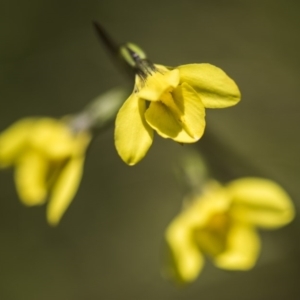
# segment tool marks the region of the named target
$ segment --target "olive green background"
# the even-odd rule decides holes
[[[109,59],[94,32],[90,21],[98,20],[121,42],[128,41],[135,42],[144,48],[153,62],[172,66],[195,62],[209,62],[220,67],[236,80],[242,92],[242,102],[235,107],[223,110],[207,110],[207,130],[212,132],[214,139],[210,141],[208,134],[196,145],[205,152],[216,174],[223,180],[237,176],[260,175],[274,179],[285,187],[299,209],[299,171],[300,167],[299,112],[300,44],[299,40],[300,4],[295,0],[233,0],[227,1],[131,0],[127,1],[109,0],[72,1],[68,0],[1,0],[0,8],[0,130],[24,116],[60,116],[78,111],[97,95],[126,81]],[[135,167],[127,167],[117,155],[113,143],[113,128],[96,139],[89,152],[83,180],[77,195],[58,228],[50,228],[45,222],[45,207],[27,208],[20,204],[15,191],[12,171],[1,171],[0,179],[0,299],[9,300],[129,299],[134,300],[261,299],[297,299],[300,294],[300,264],[299,219],[281,230],[262,232],[263,243],[262,252],[256,267],[250,272],[226,272],[215,268],[208,262],[198,280],[186,288],[179,288],[163,279],[160,274],[163,233],[167,225],[180,209],[183,192],[173,173],[174,162],[187,148],[156,136],[153,146],[144,160]]]

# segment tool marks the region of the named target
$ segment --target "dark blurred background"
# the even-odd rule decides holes
[[[57,117],[78,111],[96,96],[110,88],[123,83],[125,79],[114,66],[98,41],[91,24],[92,20],[99,20],[118,40],[135,42],[143,47],[154,62],[172,66],[195,62],[208,62],[224,69],[238,84],[242,93],[242,102],[235,107],[224,110],[207,110],[207,127],[213,134],[215,144],[207,141],[207,136],[197,144],[198,149],[203,149],[210,159],[215,154],[212,163],[221,177],[229,170],[238,170],[238,176],[251,175],[262,175],[276,180],[287,190],[299,209],[299,194],[300,144],[297,132],[299,128],[300,28],[300,3],[295,0],[231,0],[227,1],[167,0],[88,0],[84,1],[58,0],[1,0],[0,5],[0,127],[1,131],[18,119],[28,116],[45,115]],[[186,149],[173,142],[156,137],[155,142],[146,158],[135,167],[127,167],[117,155],[113,143],[113,128],[97,138],[90,150],[80,190],[58,228],[50,228],[45,222],[45,207],[27,208],[20,204],[15,191],[12,171],[1,171],[0,176],[1,199],[0,207],[0,300],[94,299],[169,300],[227,299],[299,299],[300,247],[299,241],[300,225],[297,219],[287,227],[273,232],[262,232],[263,244],[261,256],[256,267],[250,272],[227,272],[216,269],[208,262],[198,280],[184,289],[163,280],[160,274],[161,252],[164,229],[180,209],[183,193],[173,174],[174,161]],[[216,161],[225,162],[219,169]]]

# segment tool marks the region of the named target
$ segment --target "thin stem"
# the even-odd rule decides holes
[[[111,58],[116,65],[121,71],[126,73],[132,79],[134,79],[135,74],[135,70],[131,66],[126,63],[120,54],[120,49],[122,46],[122,44],[115,42],[115,41],[108,33],[100,23],[96,21],[93,21],[93,25],[95,29],[96,33],[100,40],[103,44],[108,52]]]

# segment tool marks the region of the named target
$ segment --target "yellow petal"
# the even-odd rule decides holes
[[[148,75],[146,79],[142,83],[138,83],[137,86],[139,90],[138,93],[138,97],[145,99],[145,100],[156,101],[160,100],[161,95],[168,90],[175,88],[179,83],[179,69],[170,70],[157,66],[158,70],[152,73],[152,75]]]
[[[195,140],[199,140],[204,133],[205,125],[205,109],[200,97],[193,88],[186,83],[184,83],[175,89],[173,93],[175,103],[180,109],[182,113],[181,120],[184,128]]]
[[[178,68],[180,72],[180,81],[185,82],[192,86],[200,95],[203,103],[206,108],[223,108],[235,105],[239,102],[241,96],[238,88],[234,81],[223,71],[219,68],[209,64],[205,63],[201,64],[191,64],[179,66]]]
[[[50,225],[54,226],[58,224],[61,218],[72,201],[77,191],[82,177],[84,161],[84,156],[81,156],[70,160],[62,170],[57,179],[55,183],[51,192],[51,195],[47,209],[47,219]]]
[[[275,228],[289,223],[294,218],[294,208],[291,200],[287,193],[277,184],[274,182],[269,180],[257,178],[244,178],[233,181],[229,184],[227,189],[231,196],[234,202],[234,205],[232,210],[235,218],[245,222],[247,222],[266,228]]]
[[[177,142],[184,143],[192,143],[198,141],[189,135],[183,128],[183,126],[179,118],[175,115],[171,109],[161,102],[151,102],[151,103],[145,114],[146,121],[152,128],[156,130],[158,134],[164,138],[170,138]]]
[[[40,153],[31,151],[22,155],[22,156],[16,164],[15,177],[16,186],[19,196],[23,203],[30,206],[44,204],[47,193],[46,179],[48,167],[48,163]]]
[[[228,234],[227,239],[227,247],[225,251],[219,255],[214,258],[214,262],[216,266],[223,269],[232,270],[247,270],[252,268],[256,262],[259,254],[260,248],[260,241],[258,235],[254,229],[250,226],[242,223],[235,223],[231,228]]]
[[[199,197],[191,206],[188,210],[189,211],[193,210],[193,214],[189,213],[185,216],[191,222],[196,219],[196,213],[197,215],[197,222],[194,221],[194,237],[198,245],[202,252],[210,256],[214,256],[225,250],[226,238],[231,222],[230,216],[228,213],[231,206],[231,200],[228,196],[225,189],[215,183],[211,182],[206,188],[207,189],[203,196]]]
[[[270,180],[258,178],[242,178],[234,181],[229,184],[227,189],[234,201],[234,207],[233,212],[236,219],[256,225],[265,228],[276,228],[284,225],[290,222],[294,217],[295,213],[292,201],[286,192],[276,183]]]
[[[118,153],[123,160],[129,165],[133,165],[139,162],[146,154],[152,143],[153,139],[153,131],[150,126],[146,123],[144,115],[146,108],[145,101],[139,99],[135,93],[128,98],[120,109],[116,118],[115,135],[115,145]]]
[[[165,236],[168,248],[170,252],[170,259],[167,264],[164,271],[164,275],[180,282],[190,282],[196,279],[202,269],[204,264],[204,260],[202,255],[193,239],[192,233],[191,229],[189,225],[185,223],[186,219],[178,218],[171,223],[167,229]]]
[[[23,150],[27,140],[27,138],[31,131],[30,131],[33,125],[35,120],[32,118],[27,118],[19,121],[15,123],[3,132],[0,136],[0,165],[3,167],[11,165],[20,152]]]
[[[181,218],[185,218],[184,222],[188,224],[195,229],[206,228],[212,217],[217,214],[223,214],[228,212],[231,206],[231,200],[228,196],[228,194],[224,188],[217,182],[211,181],[204,186],[203,190],[203,194],[197,197],[188,204],[181,214]]]
[[[89,132],[85,131],[84,131],[77,133],[75,137],[74,135],[73,147],[72,151],[71,156],[78,156],[85,155],[86,150],[92,138],[92,136]]]
[[[230,206],[230,202],[223,188],[214,183],[208,183],[208,191],[204,196],[189,203],[189,204],[171,223],[168,227],[165,234],[165,239],[170,252],[170,259],[163,273],[168,277],[170,277],[182,282],[188,282],[193,280],[198,276],[202,269],[204,263],[203,256],[201,252],[202,246],[199,242],[197,231],[206,228],[209,221],[214,214],[226,212]]]
[[[32,147],[41,151],[47,156],[53,159],[59,160],[69,156],[72,151],[74,144],[74,138],[71,132],[67,126],[62,122],[55,119],[47,118],[43,118],[36,122],[30,136],[30,142]]]

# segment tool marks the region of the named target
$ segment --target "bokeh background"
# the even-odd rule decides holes
[[[142,46],[154,62],[169,65],[176,65],[194,62],[208,62],[223,68],[238,84],[242,92],[242,102],[235,107],[224,110],[207,111],[208,130],[212,132],[213,142],[206,135],[196,146],[205,152],[216,174],[226,180],[228,176],[261,175],[276,180],[288,191],[299,210],[299,181],[300,159],[299,127],[300,29],[300,3],[295,0],[232,0],[226,1],[204,0],[127,0],[90,0],[82,1],[60,0],[0,0],[0,130],[23,116],[60,116],[78,111],[96,96],[110,88],[123,83],[125,79],[114,66],[98,41],[91,24],[91,20],[99,20],[120,42],[131,41]],[[185,288],[179,288],[163,279],[160,274],[162,241],[164,229],[180,209],[183,193],[173,173],[174,162],[186,148],[157,137],[147,157],[135,167],[128,167],[117,156],[113,143],[113,128],[96,139],[89,152],[82,184],[77,195],[58,228],[50,228],[45,222],[45,207],[27,208],[20,204],[15,191],[12,171],[1,171],[0,179],[0,300],[94,299],[169,300],[224,299],[296,299],[300,296],[300,225],[298,219],[285,228],[272,232],[262,232],[263,242],[262,252],[256,268],[248,272],[227,272],[215,269],[208,262],[198,281]]]

